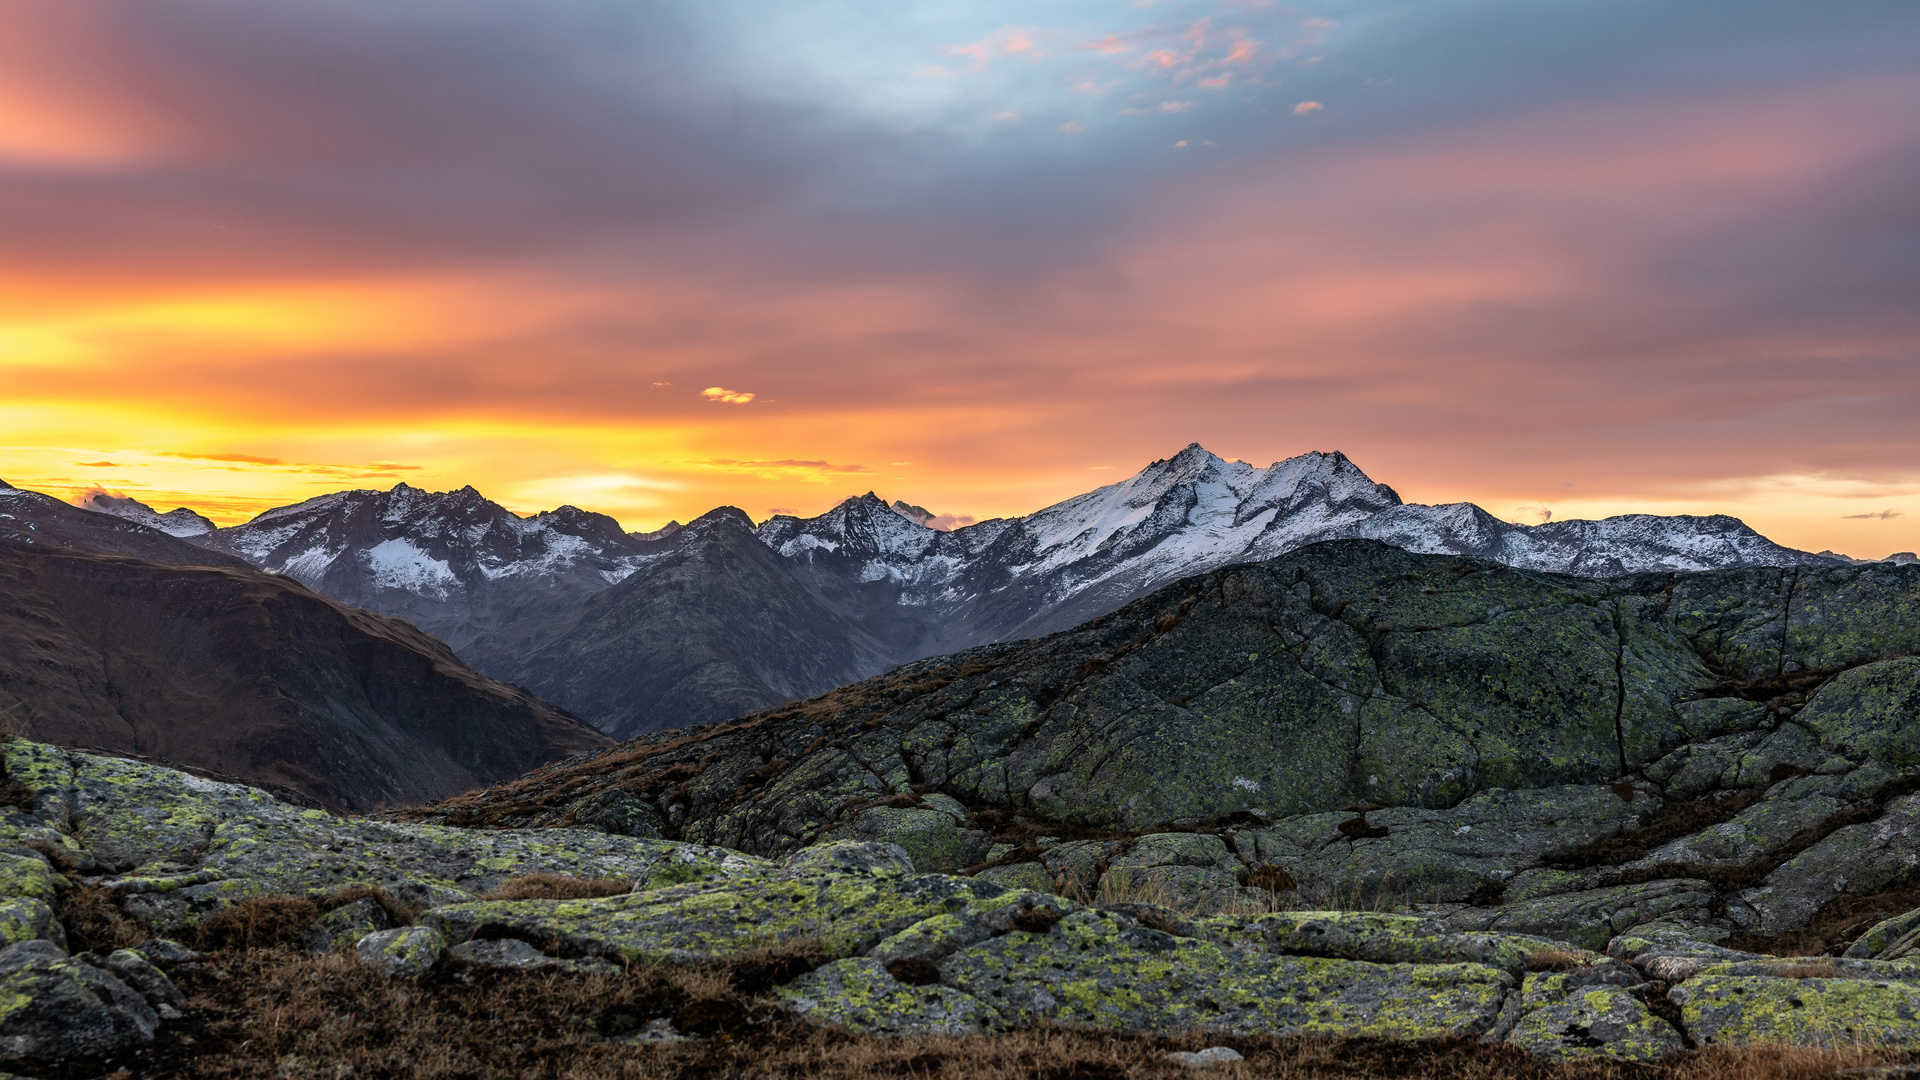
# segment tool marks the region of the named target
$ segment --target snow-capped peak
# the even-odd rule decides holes
[[[161,514],[146,504],[130,497],[116,496],[95,488],[75,503],[82,509],[114,516],[181,538],[201,537],[212,533],[217,528],[213,522],[189,508],[181,507]]]
[[[440,602],[502,578],[584,577],[601,587],[625,579],[645,556],[645,540],[627,535],[613,518],[567,506],[523,518],[490,501],[470,485],[450,492],[432,492],[401,482],[385,492],[365,489],[339,492],[268,511],[241,526],[220,530],[203,543],[238,555],[257,566],[284,573],[355,603],[367,603],[388,589]]]

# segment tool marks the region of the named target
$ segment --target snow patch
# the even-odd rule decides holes
[[[370,547],[361,556],[369,572],[373,584],[379,587],[399,589],[425,596],[444,598],[450,586],[457,585],[458,580],[446,561],[435,559],[409,540],[401,538],[390,538]]]

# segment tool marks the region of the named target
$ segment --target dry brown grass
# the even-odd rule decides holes
[[[1773,972],[1777,977],[1792,978],[1832,979],[1854,977],[1842,972],[1835,964],[1814,962],[1788,965],[1778,968]]]
[[[534,899],[570,900],[595,898],[626,894],[632,892],[631,880],[602,878],[586,879],[557,874],[537,873],[510,879],[496,890],[479,894],[479,899],[499,901]]]
[[[107,952],[141,943],[152,936],[142,925],[124,912],[110,889],[93,885],[82,885],[60,891],[55,898],[56,913],[65,929],[69,948],[74,952]]]
[[[318,904],[307,898],[269,896],[244,899],[204,920],[195,928],[192,944],[199,949],[265,949],[296,946],[322,913]]]
[[[1564,950],[1554,949],[1542,949],[1529,954],[1527,958],[1527,970],[1537,972],[1564,972],[1583,966],[1586,961],[1581,955]]]
[[[361,899],[372,899],[379,903],[395,925],[409,925],[418,911],[383,890],[362,886],[351,886],[319,898],[278,896],[250,897],[203,920],[194,930],[192,943],[196,948],[211,950],[269,949],[298,946],[320,915]]]
[[[884,1039],[816,1029],[785,1018],[759,995],[824,957],[772,949],[720,965],[641,965],[601,977],[494,971],[445,964],[419,983],[384,980],[340,953],[307,958],[281,949],[222,953],[204,971],[177,976],[189,998],[187,1019],[163,1026],[158,1044],[145,1051],[38,1073],[46,1080],[77,1080],[123,1070],[136,1077],[201,1077],[213,1080],[457,1080],[659,1080],[682,1077],[715,1080],[1167,1080],[1174,1078],[1332,1080],[1803,1080],[1907,1060],[1890,1052],[1707,1049],[1655,1067],[1606,1062],[1550,1065],[1506,1046],[1484,1047],[1470,1040],[1415,1045],[1325,1038],[1245,1038],[1198,1033],[1138,1036],[1051,1028],[987,1036]],[[1167,1052],[1227,1044],[1246,1056],[1243,1062],[1196,1073],[1165,1061]],[[660,1017],[705,1037],[679,1044],[632,1044],[621,1039]]]

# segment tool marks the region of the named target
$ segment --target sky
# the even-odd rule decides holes
[[[8,0],[0,6],[0,478],[70,498],[98,487],[234,523],[264,509],[346,487],[474,487],[520,513],[572,502],[645,530],[728,503],[755,516],[816,512],[869,489],[965,520],[1027,512],[1124,476],[1191,443],[1261,465],[1310,450],[1339,450],[1411,502],[1471,501],[1523,523],[1631,512],[1736,514],[1781,543],[1872,558],[1920,547],[1920,6],[1909,2],[1430,0],[1285,4],[1248,0],[540,0]]]

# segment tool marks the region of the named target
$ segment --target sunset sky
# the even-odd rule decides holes
[[[865,490],[976,519],[1025,512],[1121,477],[1192,442],[1255,463],[1336,448],[1412,502],[1474,501],[1516,522],[1634,512],[1736,514],[1783,544],[1873,557],[1920,548],[1920,5],[1910,0],[1272,3],[1255,0],[782,0],[5,0],[0,3],[0,478],[69,498],[96,485],[233,523],[263,509],[346,487],[474,487],[521,513],[573,502],[644,530],[721,505],[814,514]]]

